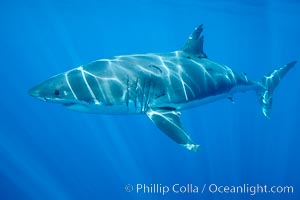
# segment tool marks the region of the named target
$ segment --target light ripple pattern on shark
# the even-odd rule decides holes
[[[111,59],[101,59],[54,76],[29,90],[30,95],[44,101],[59,103],[70,109],[78,111],[105,114],[141,114],[145,113],[156,125],[163,132],[177,143],[192,151],[199,151],[200,147],[190,137],[183,128],[180,121],[180,110],[197,106],[224,98],[232,99],[232,95],[237,92],[242,92],[250,90],[255,90],[262,107],[263,114],[269,118],[272,104],[272,98],[274,90],[284,75],[297,63],[295,61],[285,65],[263,77],[261,81],[253,81],[248,78],[246,74],[233,71],[231,68],[208,59],[203,50],[203,37],[201,34],[203,30],[202,24],[195,29],[182,49],[177,51],[166,53],[153,53],[118,56]]]

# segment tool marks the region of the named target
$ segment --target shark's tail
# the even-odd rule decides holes
[[[271,73],[263,77],[261,81],[259,83],[260,86],[257,91],[257,94],[262,107],[262,111],[264,115],[268,118],[270,118],[270,113],[272,105],[272,96],[275,89],[278,85],[281,80],[290,69],[293,68],[297,61],[293,61],[275,70]]]

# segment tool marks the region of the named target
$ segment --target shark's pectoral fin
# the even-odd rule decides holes
[[[165,108],[157,108],[153,109],[154,108],[150,109],[146,112],[149,118],[155,123],[158,128],[162,131],[169,137],[179,144],[190,150],[195,151],[199,151],[199,145],[194,143],[182,127],[181,125],[180,118],[180,112],[171,109]]]

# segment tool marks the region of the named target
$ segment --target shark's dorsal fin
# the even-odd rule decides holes
[[[203,50],[204,37],[201,34],[203,30],[203,26],[201,23],[201,25],[197,27],[194,31],[189,37],[187,41],[183,47],[182,50],[183,51],[186,53],[190,54],[199,58],[207,58],[207,57]]]
[[[181,125],[180,118],[180,112],[179,112],[174,109],[173,110],[169,108],[149,108],[147,112],[146,113],[151,120],[155,123],[155,125],[169,137],[179,144],[188,149],[194,151],[199,151],[199,145],[194,143],[189,136],[182,127]]]

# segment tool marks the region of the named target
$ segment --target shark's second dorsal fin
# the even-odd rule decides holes
[[[203,30],[203,26],[201,23],[201,25],[197,27],[194,31],[189,37],[187,41],[181,50],[189,54],[196,56],[200,58],[207,58],[207,57],[203,50],[204,37],[201,34]]]

